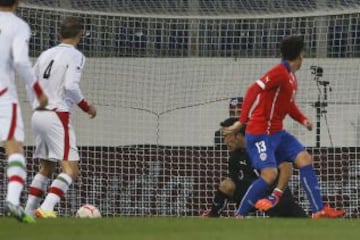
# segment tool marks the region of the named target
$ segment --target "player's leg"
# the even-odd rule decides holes
[[[49,155],[47,143],[49,136],[52,133],[50,129],[52,128],[52,118],[46,115],[52,115],[53,113],[46,111],[35,111],[32,116],[31,122],[32,126],[32,130],[35,138],[35,150],[33,154],[33,159],[40,159],[40,168],[39,172],[35,175],[33,179],[29,189],[29,193],[26,205],[25,210],[28,214],[34,215],[34,211],[40,206],[40,203],[47,189],[50,180],[49,178],[54,170],[57,162],[50,162],[45,159],[49,159]]]
[[[79,174],[79,170],[78,166],[79,156],[76,144],[75,134],[69,122],[69,117],[68,113],[54,113],[46,117],[52,119],[52,131],[48,135],[46,141],[49,151],[49,159],[61,160],[61,167],[62,171],[52,183],[44,201],[39,208],[35,211],[36,216],[45,218],[50,217],[56,217],[54,210],[55,206],[65,194],[69,187]]]
[[[60,202],[61,199],[65,194],[74,180],[75,180],[79,173],[78,162],[79,161],[62,161],[61,164],[62,171],[51,184],[49,191],[43,203],[41,204],[40,209],[44,211],[45,212],[49,212],[53,211],[56,204]],[[42,216],[37,216],[40,217]]]
[[[7,169],[8,187],[7,191],[6,200],[7,201],[15,205],[20,205],[20,196],[23,189],[26,178],[26,161],[24,156],[22,152],[22,145],[19,141],[18,143],[14,138],[10,140],[7,140],[4,145],[6,150],[6,155],[8,156],[7,161]]]
[[[335,209],[327,208],[325,210],[331,212],[331,214],[327,214],[324,210],[324,206],[322,200],[320,189],[318,182],[312,163],[313,163],[311,155],[306,151],[304,146],[292,135],[286,132],[285,131],[282,142],[277,153],[278,155],[279,161],[285,160],[289,160],[294,162],[295,166],[299,169],[301,184],[305,191],[311,206],[313,215],[314,217],[319,216],[323,216],[332,217],[333,212],[336,215]],[[340,215],[343,212],[339,212]]]
[[[333,218],[340,217],[345,215],[345,211],[341,210],[337,210],[332,208],[328,205],[324,206],[322,200],[319,184],[313,168],[311,155],[305,150],[298,154],[295,160],[295,164],[299,169],[301,182],[311,206],[313,215],[313,218]]]
[[[226,207],[229,198],[233,196],[236,187],[235,184],[231,178],[225,178],[220,184],[214,196],[211,208],[206,211],[202,214],[202,217],[218,217]]]
[[[278,162],[287,161],[293,162],[299,170],[301,183],[304,188],[312,209],[312,212],[315,213],[323,209],[323,205],[321,197],[320,190],[316,176],[312,166],[312,160],[310,154],[306,151],[304,146],[292,135],[285,131],[283,131],[283,137],[280,145],[278,150],[276,154]]]
[[[23,154],[23,148],[22,143],[24,139],[23,123],[20,109],[17,104],[8,105],[1,104],[0,125],[1,135],[7,158],[7,170],[6,170],[8,181],[6,199],[6,207],[9,212],[20,221],[27,222],[34,222],[33,218],[25,213],[23,209],[20,205],[20,198],[26,179],[27,174],[26,169],[26,160]]]
[[[259,210],[263,211],[267,211],[277,205],[281,199],[284,192],[287,187],[289,181],[293,171],[292,164],[293,163],[287,162],[282,162],[278,164],[279,173],[276,186],[269,195],[264,198],[261,199],[256,202],[255,207]]]
[[[300,169],[299,170],[301,183],[306,193],[308,199],[310,203],[312,209],[312,213],[314,214],[321,211],[324,208],[320,191],[320,188],[318,182],[312,163],[312,159],[310,155],[307,151],[303,150],[297,154],[295,161],[295,166]]]
[[[261,173],[260,177],[251,184],[244,196],[237,211],[236,211],[235,215],[240,217],[240,218],[248,215],[248,214],[253,208],[256,202],[262,197],[264,197],[265,194],[268,189],[276,179],[277,175],[277,170],[276,166],[271,168],[266,168],[261,170],[260,169]]]
[[[233,200],[236,204],[236,208],[239,208],[241,201],[245,195],[247,191],[251,185],[257,178],[251,179],[253,178],[248,178],[250,179],[246,179],[238,180],[236,183],[236,188],[233,196]],[[251,212],[252,212],[256,210],[255,208],[250,211]]]
[[[47,190],[48,184],[49,184],[51,175],[54,171],[56,166],[56,162],[46,161],[48,160],[41,159],[40,162],[40,169],[38,173],[34,177],[30,186],[29,193],[25,209],[26,213],[33,215],[35,210],[40,207],[40,203],[43,197]]]
[[[261,171],[260,177],[251,184],[244,196],[237,211],[236,210],[235,215],[241,218],[245,216],[250,212],[254,205],[260,198],[264,196],[267,190],[273,183],[276,179],[278,173],[274,151],[274,150],[277,145],[279,134],[269,135],[250,135],[246,134],[246,140],[247,150],[251,159],[253,167]]]

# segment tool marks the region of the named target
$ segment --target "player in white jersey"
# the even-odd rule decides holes
[[[60,27],[59,33],[61,40],[60,44],[43,52],[38,59],[34,67],[35,75],[39,78],[41,83],[49,97],[49,103],[45,110],[37,110],[33,113],[32,120],[32,126],[35,137],[36,147],[34,158],[40,159],[41,169],[34,178],[31,184],[28,199],[25,210],[29,214],[34,214],[38,217],[43,218],[47,218],[56,217],[56,213],[53,211],[55,206],[65,194],[71,184],[79,174],[79,170],[78,166],[79,156],[76,144],[74,131],[70,122],[70,113],[74,104],[76,104],[93,119],[96,115],[96,110],[94,106],[88,104],[84,98],[79,85],[85,62],[85,58],[83,54],[75,48],[83,36],[83,27],[79,18],[69,17],[64,20]],[[62,171],[52,183],[43,203],[39,206],[42,197],[46,191],[49,179],[58,161],[60,161]],[[38,107],[36,102],[34,102],[34,110]]]
[[[26,161],[23,154],[23,148],[24,134],[22,117],[18,99],[15,81],[15,71],[19,74],[21,78],[26,84],[36,94],[38,105],[41,109],[47,105],[47,98],[39,84],[35,78],[28,55],[29,49],[30,29],[27,23],[15,15],[14,12],[18,4],[18,0],[0,0],[0,110],[0,138],[4,145],[7,157],[7,170],[8,186],[5,205],[6,211],[17,218],[21,222],[34,222],[33,218],[24,212],[23,208],[20,205],[20,197],[26,178]]]

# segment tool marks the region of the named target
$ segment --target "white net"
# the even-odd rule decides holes
[[[98,105],[98,117],[91,121],[79,111],[74,112],[73,121],[81,154],[81,175],[69,191],[59,208],[61,215],[73,215],[77,208],[86,203],[95,204],[104,215],[198,215],[200,210],[208,208],[217,185],[227,171],[227,152],[214,147],[214,132],[219,128],[219,122],[228,117],[228,103],[230,98],[243,95],[246,87],[279,60],[278,46],[283,37],[290,34],[303,34],[306,44],[306,57],[302,70],[298,73],[300,88],[297,99],[302,109],[315,122],[316,130],[310,133],[291,120],[286,123],[287,129],[298,136],[314,156],[324,199],[335,207],[346,208],[349,217],[359,217],[360,182],[359,143],[360,135],[359,96],[360,18],[358,1],[285,1],[281,6],[275,6],[274,1],[197,1],[196,16],[191,7],[192,1],[68,1],[42,1],[28,0],[18,13],[30,24],[34,34],[31,43],[31,53],[34,58],[42,51],[56,44],[57,28],[64,16],[73,15],[84,17],[87,36],[78,47],[87,57],[82,84],[83,90],[89,101]],[[30,159],[33,143],[29,124],[30,112],[28,106],[23,103],[27,151]],[[292,190],[303,206],[308,209],[307,201],[299,187],[299,181],[296,174],[291,184]],[[37,162],[29,159],[30,177],[37,169]],[[323,76],[314,75],[312,66],[323,68]],[[296,17],[283,17],[290,9],[298,13]],[[2,174],[3,185],[0,197],[4,194],[5,178]],[[239,18],[233,17],[237,11],[244,13]],[[25,96],[22,91],[19,95],[25,103]],[[322,13],[308,16],[309,11]],[[259,16],[254,19],[253,14],[258,12]],[[271,3],[275,8],[266,8]],[[175,14],[172,18],[164,15]]]
[[[74,0],[52,0],[48,1],[38,0],[25,0],[25,4],[54,8],[74,9],[84,11],[95,11],[128,14],[144,14],[171,15],[175,14],[181,16],[210,16],[223,15],[227,16],[252,15],[268,15],[291,14],[298,13],[307,14],[332,11],[333,10],[340,11],[354,11],[354,7],[359,7],[360,0],[279,0],[275,1],[271,0],[216,0],[103,0],[99,1],[95,0],[82,1]]]

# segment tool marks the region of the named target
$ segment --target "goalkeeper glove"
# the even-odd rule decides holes
[[[271,208],[272,208],[279,202],[281,197],[283,193],[283,191],[277,188],[275,188],[272,193],[272,194],[265,198],[258,200],[255,205],[255,208],[262,211],[267,211]]]

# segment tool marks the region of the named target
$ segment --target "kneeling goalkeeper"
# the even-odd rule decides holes
[[[252,182],[258,178],[257,172],[252,168],[250,159],[245,148],[245,139],[244,137],[245,129],[242,129],[239,133],[226,135],[223,140],[230,152],[229,161],[229,175],[220,184],[218,189],[215,194],[211,208],[206,211],[201,215],[204,217],[218,217],[226,207],[228,201],[234,201],[238,207],[242,199]],[[277,185],[268,190],[266,196],[270,195],[269,199],[274,202],[275,206],[266,213],[271,217],[307,217],[307,215],[301,206],[296,203],[291,192],[287,186],[288,181],[292,173],[292,163],[284,162],[279,167],[280,174],[277,183]],[[235,118],[229,118],[219,124],[223,127],[228,127],[235,123],[239,119]]]

